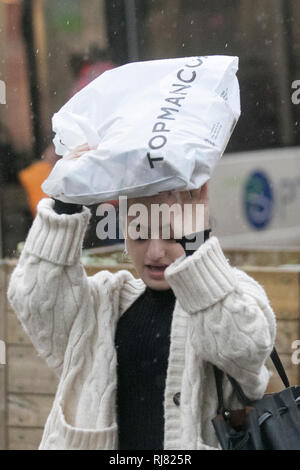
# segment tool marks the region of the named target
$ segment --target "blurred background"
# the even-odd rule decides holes
[[[217,54],[236,55],[240,59],[238,76],[240,85],[242,113],[231,139],[210,183],[210,196],[212,211],[212,227],[228,257],[234,265],[242,266],[265,287],[278,317],[278,349],[293,383],[299,383],[299,366],[291,363],[292,343],[300,337],[300,91],[300,7],[298,0],[42,0],[0,0],[0,261],[0,288],[5,292],[9,276],[36,213],[36,203],[44,196],[40,186],[57,160],[52,143],[51,117],[73,94],[106,70],[132,61],[176,57]],[[55,378],[40,361],[2,295],[0,307],[0,337],[7,343],[7,366],[0,366],[0,448],[37,448],[44,422],[51,405],[56,384]],[[84,242],[86,253],[111,253],[109,257],[95,262],[95,270],[104,265],[118,269],[124,260],[118,257],[123,247],[118,240],[100,244],[94,235],[97,218],[93,207],[93,217]],[[281,387],[275,378],[272,387]]]
[[[226,248],[243,247],[300,246],[300,161],[298,147],[300,143],[300,105],[292,103],[293,82],[300,79],[300,3],[293,0],[90,0],[0,0],[0,79],[6,83],[6,104],[0,104],[0,148],[1,208],[0,255],[13,256],[18,242],[23,241],[35,214],[35,206],[41,195],[40,183],[46,177],[56,160],[52,145],[51,116],[79,89],[105,70],[131,61],[184,56],[216,54],[237,55],[240,59],[238,77],[240,82],[242,114],[222,160],[211,183],[211,195],[214,229]],[[86,240],[86,246],[93,247],[93,241]]]

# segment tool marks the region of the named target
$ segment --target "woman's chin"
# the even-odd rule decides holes
[[[152,279],[148,277],[150,276],[146,276],[143,280],[148,287],[155,290],[166,290],[170,288],[169,284],[167,282],[164,278],[162,279]]]

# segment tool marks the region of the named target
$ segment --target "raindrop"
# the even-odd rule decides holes
[[[70,23],[70,21],[68,20],[66,22],[68,26]]]
[[[258,22],[261,22],[265,17],[265,13],[261,13],[263,14],[257,15],[257,17],[256,17]]]
[[[228,43],[226,43],[225,46],[226,49],[228,47]]]
[[[190,24],[194,24],[194,20],[192,19],[190,22]]]
[[[185,43],[182,43],[182,47],[184,48],[185,47]]]

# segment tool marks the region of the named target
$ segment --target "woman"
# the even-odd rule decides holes
[[[29,232],[20,258],[10,280],[8,298],[38,352],[56,372],[60,379],[52,409],[46,423],[40,449],[137,449],[195,450],[220,448],[211,421],[217,410],[217,397],[213,369],[214,364],[236,379],[250,399],[260,399],[265,392],[270,375],[264,363],[273,349],[276,328],[274,314],[263,288],[247,274],[229,265],[215,236],[209,237],[207,184],[197,191],[181,194],[181,208],[188,201],[194,207],[201,203],[205,205],[204,218],[205,241],[194,252],[186,249],[186,239],[163,238],[160,222],[159,233],[135,240],[128,229],[127,248],[139,277],[135,278],[126,269],[113,274],[104,270],[88,278],[80,260],[82,242],[90,216],[90,209],[45,198],[39,202],[37,215]],[[166,192],[157,196],[138,200],[149,208],[164,201],[169,207],[177,200],[177,193]],[[224,379],[224,394],[227,405],[240,408],[229,381]],[[174,235],[178,218],[170,218],[170,236]],[[199,230],[192,219],[193,231]],[[133,221],[128,217],[128,226]]]

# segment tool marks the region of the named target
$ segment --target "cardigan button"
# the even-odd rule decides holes
[[[180,392],[178,392],[173,396],[173,400],[176,406],[180,406],[180,394],[181,396]]]

